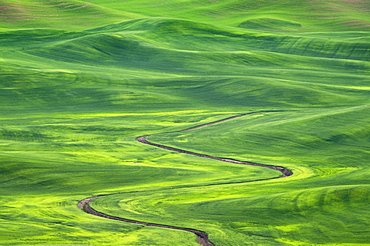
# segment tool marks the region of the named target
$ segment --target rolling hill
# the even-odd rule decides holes
[[[90,202],[93,208],[103,213],[126,219],[205,231],[214,245],[369,245],[369,175],[370,43],[370,4],[366,0],[294,1],[280,0],[180,1],[129,0],[53,1],[1,0],[0,5],[0,109],[0,193],[0,245],[199,245],[195,235],[188,232],[120,222],[87,214],[77,207],[78,202],[89,197],[102,196]],[[145,135],[154,143],[212,156],[287,168],[293,172],[292,176],[281,178],[281,172],[261,167],[222,162],[144,145],[134,140]],[[223,119],[230,119],[219,123],[182,131]]]

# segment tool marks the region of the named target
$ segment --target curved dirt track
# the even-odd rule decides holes
[[[214,244],[208,240],[208,234],[205,232],[193,229],[159,224],[143,222],[121,218],[105,214],[95,210],[91,207],[89,203],[93,200],[99,197],[108,196],[106,195],[102,195],[84,199],[77,204],[79,208],[87,213],[104,218],[142,225],[151,226],[161,227],[171,229],[186,231],[193,233],[197,236],[198,243],[203,246],[214,246]],[[206,158],[227,162],[238,164],[257,166],[273,169],[281,172],[283,175],[279,177],[270,179],[275,179],[290,176],[294,173],[292,171],[283,167],[266,165],[249,162],[240,161],[232,159],[216,157],[211,156],[197,153],[167,146],[149,142],[146,138],[152,135],[147,135],[136,138],[136,140],[141,143],[172,151],[196,156]],[[215,124],[234,119],[240,117],[257,113],[270,112],[278,112],[276,111],[261,111],[259,112],[253,112],[239,115],[231,117],[205,124],[183,130],[183,131],[187,131]]]
[[[198,230],[173,226],[164,225],[152,223],[143,222],[132,220],[122,218],[104,214],[95,210],[89,205],[90,201],[97,198],[103,196],[97,196],[95,197],[87,198],[83,200],[78,203],[78,207],[84,211],[90,214],[109,219],[121,221],[131,223],[144,225],[149,226],[161,227],[165,228],[172,229],[187,231],[193,233],[197,236],[198,243],[201,245],[206,246],[215,246],[208,239],[208,234],[204,232]]]

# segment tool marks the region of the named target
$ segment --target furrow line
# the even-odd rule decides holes
[[[213,242],[210,242],[208,238],[208,234],[205,232],[189,228],[185,228],[174,226],[165,225],[131,220],[113,216],[105,214],[95,210],[90,206],[90,202],[95,199],[101,197],[108,195],[102,195],[84,199],[77,204],[79,208],[87,213],[97,216],[113,220],[116,220],[131,223],[165,228],[185,231],[193,233],[197,236],[198,243],[203,246],[214,246]],[[293,175],[292,171],[284,167],[267,165],[243,161],[233,160],[235,159],[216,157],[212,156],[189,151],[172,147],[151,142],[146,139],[152,135],[144,135],[146,136],[141,136],[135,139],[138,142],[149,145],[167,150],[196,156],[206,158],[232,163],[246,165],[258,166],[268,168],[275,170],[280,171],[283,175],[277,178],[281,178]],[[268,112],[279,112],[277,111],[263,111],[259,112],[252,112],[235,116],[230,117],[209,123],[193,127],[181,131],[187,131],[192,130],[211,125],[220,123],[240,117],[257,113]],[[271,179],[277,179],[275,178],[271,178]]]

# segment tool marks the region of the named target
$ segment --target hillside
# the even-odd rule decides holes
[[[85,213],[76,206],[82,199],[100,196],[90,202],[91,207],[105,214],[130,220],[199,230],[207,233],[213,245],[369,245],[370,212],[368,207],[370,190],[369,182],[370,64],[370,3],[364,0],[296,1],[279,0],[181,1],[130,0],[52,1],[2,0],[0,6],[0,110],[0,193],[0,245],[199,245],[195,235],[186,231],[119,222]],[[139,136],[148,136],[150,142],[205,155],[286,168],[293,172],[293,176],[285,177],[278,171],[262,167],[223,162],[158,148],[135,141]]]

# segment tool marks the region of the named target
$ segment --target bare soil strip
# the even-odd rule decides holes
[[[215,246],[208,239],[208,234],[204,232],[198,230],[187,228],[178,227],[152,223],[143,222],[132,220],[122,218],[109,215],[99,212],[94,209],[89,205],[90,201],[103,196],[94,196],[96,197],[87,198],[79,202],[78,205],[79,208],[87,213],[108,219],[121,221],[131,223],[144,225],[148,226],[152,226],[166,228],[170,229],[181,230],[193,233],[197,236],[198,243],[203,246]]]
[[[227,162],[238,164],[248,165],[264,167],[272,169],[279,171],[284,175],[280,177],[278,178],[290,176],[293,174],[290,170],[283,167],[260,164],[249,162],[240,161],[232,159],[227,158],[223,158],[206,155],[175,148],[150,142],[145,139],[151,135],[146,135],[148,136],[142,136],[137,138],[136,140],[142,143],[154,146],[160,148],[168,150],[177,152],[196,156],[206,158]]]
[[[208,234],[205,232],[193,229],[159,224],[136,221],[108,215],[95,210],[91,207],[89,203],[96,198],[105,196],[107,195],[102,195],[84,199],[77,204],[79,208],[87,213],[101,217],[114,220],[143,225],[161,227],[171,229],[186,231],[193,233],[197,236],[198,243],[203,246],[214,246],[214,244],[208,240]],[[273,169],[281,172],[282,176],[276,178],[281,178],[293,175],[292,171],[283,167],[267,165],[249,162],[235,160],[233,159],[216,157],[198,153],[184,150],[164,145],[153,143],[145,139],[152,135],[147,135],[136,138],[136,140],[141,143],[172,151],[196,156],[206,158],[227,162],[238,164],[247,165],[258,166]],[[235,116],[227,118],[217,121],[201,125],[187,129],[181,131],[187,131],[211,125],[219,123],[240,117],[257,113],[263,113],[261,112],[253,112],[245,114]],[[278,112],[276,111],[262,111],[265,112]],[[275,177],[270,179],[276,179]]]

